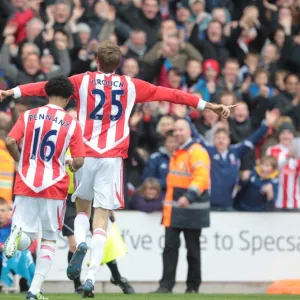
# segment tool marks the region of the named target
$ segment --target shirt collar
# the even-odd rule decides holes
[[[189,138],[184,144],[179,147],[179,149],[184,149],[188,144],[192,142],[192,138]]]
[[[44,106],[56,109],[65,110],[63,108],[57,105],[53,104],[48,104]]]

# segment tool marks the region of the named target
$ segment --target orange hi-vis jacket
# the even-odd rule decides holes
[[[170,227],[186,229],[200,229],[205,227],[209,227],[210,223],[209,217],[210,203],[209,195],[210,185],[210,159],[206,150],[199,144],[193,140],[183,147],[175,151],[170,160],[169,171],[167,178],[167,189],[164,203],[162,224],[166,227]],[[187,208],[183,208],[178,207],[177,202],[181,196],[185,196],[189,200],[190,204]]]
[[[10,155],[5,146],[5,144],[4,140],[0,139],[0,197],[4,198],[10,206],[12,203],[13,188],[14,178],[15,166],[13,158]]]

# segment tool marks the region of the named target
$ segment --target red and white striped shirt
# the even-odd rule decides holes
[[[268,148],[266,154],[270,156],[273,156],[277,159],[279,168],[279,185],[278,196],[275,205],[277,208],[294,209],[300,209],[300,159],[290,158],[288,157],[289,151],[284,145],[278,144],[279,145],[272,146]]]
[[[55,105],[49,104],[45,106],[26,111],[20,117],[8,135],[13,138],[18,142],[23,141],[18,170],[14,187],[14,194],[33,197],[66,200],[69,182],[69,177],[65,169],[65,153],[70,146],[72,157],[85,157],[85,150],[82,138],[82,131],[78,122],[69,115],[61,108]]]
[[[193,108],[201,107],[200,100],[197,96],[185,93],[181,91],[155,86],[144,81],[114,74],[104,74],[100,72],[89,72],[81,74],[75,75],[69,78],[73,84],[75,89],[73,97],[76,100],[78,117],[83,133],[83,137],[86,148],[86,157],[119,157],[126,158],[129,144],[129,120],[134,104],[139,102],[164,101],[192,106]],[[27,96],[45,96],[45,82],[40,82],[32,84],[22,85],[14,89],[14,97]]]

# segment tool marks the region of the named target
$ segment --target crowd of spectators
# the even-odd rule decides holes
[[[170,156],[177,146],[172,131],[175,119],[186,118],[190,123],[194,137],[208,150],[212,163],[211,173],[212,189],[212,209],[224,211],[237,210],[252,211],[300,209],[300,143],[296,133],[300,131],[300,0],[181,0],[132,0],[1,0],[0,8],[0,89],[6,89],[17,85],[45,80],[59,74],[69,75],[96,70],[95,54],[99,41],[108,39],[120,45],[124,56],[122,63],[116,73],[138,78],[163,86],[178,89],[199,95],[207,101],[225,104],[238,104],[227,121],[221,120],[210,111],[199,112],[181,105],[154,102],[136,106],[130,120],[131,142],[128,158],[125,163],[125,187],[127,208],[149,212],[161,210],[166,187],[166,178]],[[0,153],[6,152],[2,141],[20,113],[27,109],[46,104],[46,98],[32,97],[6,101],[0,104]],[[9,203],[12,199],[9,191],[13,184],[13,161],[1,153],[0,162],[0,192]]]

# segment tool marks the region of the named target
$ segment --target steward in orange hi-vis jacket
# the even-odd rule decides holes
[[[202,228],[209,227],[209,221],[210,199],[209,195],[210,183],[210,159],[206,150],[191,138],[191,130],[189,122],[184,119],[180,119],[175,122],[173,134],[178,144],[178,148],[173,154],[170,160],[169,171],[166,184],[167,188],[163,211],[163,218],[162,222],[165,227],[165,241],[163,253],[163,273],[158,288],[154,293],[171,293],[175,284],[176,274],[176,270],[180,245],[180,235],[183,233],[187,250],[187,255],[188,271],[186,284],[187,286],[186,293],[198,293],[199,287],[201,283],[201,254],[200,239]]]
[[[210,178],[210,159],[206,150],[199,144],[192,140],[187,144],[175,151],[170,161],[169,169],[169,173],[167,177],[167,190],[163,210],[163,225],[166,227],[174,227],[184,229],[198,229],[206,227],[209,227],[209,214],[210,204],[209,200]],[[179,207],[177,201],[182,196],[186,197],[190,203],[187,207],[183,208]]]

